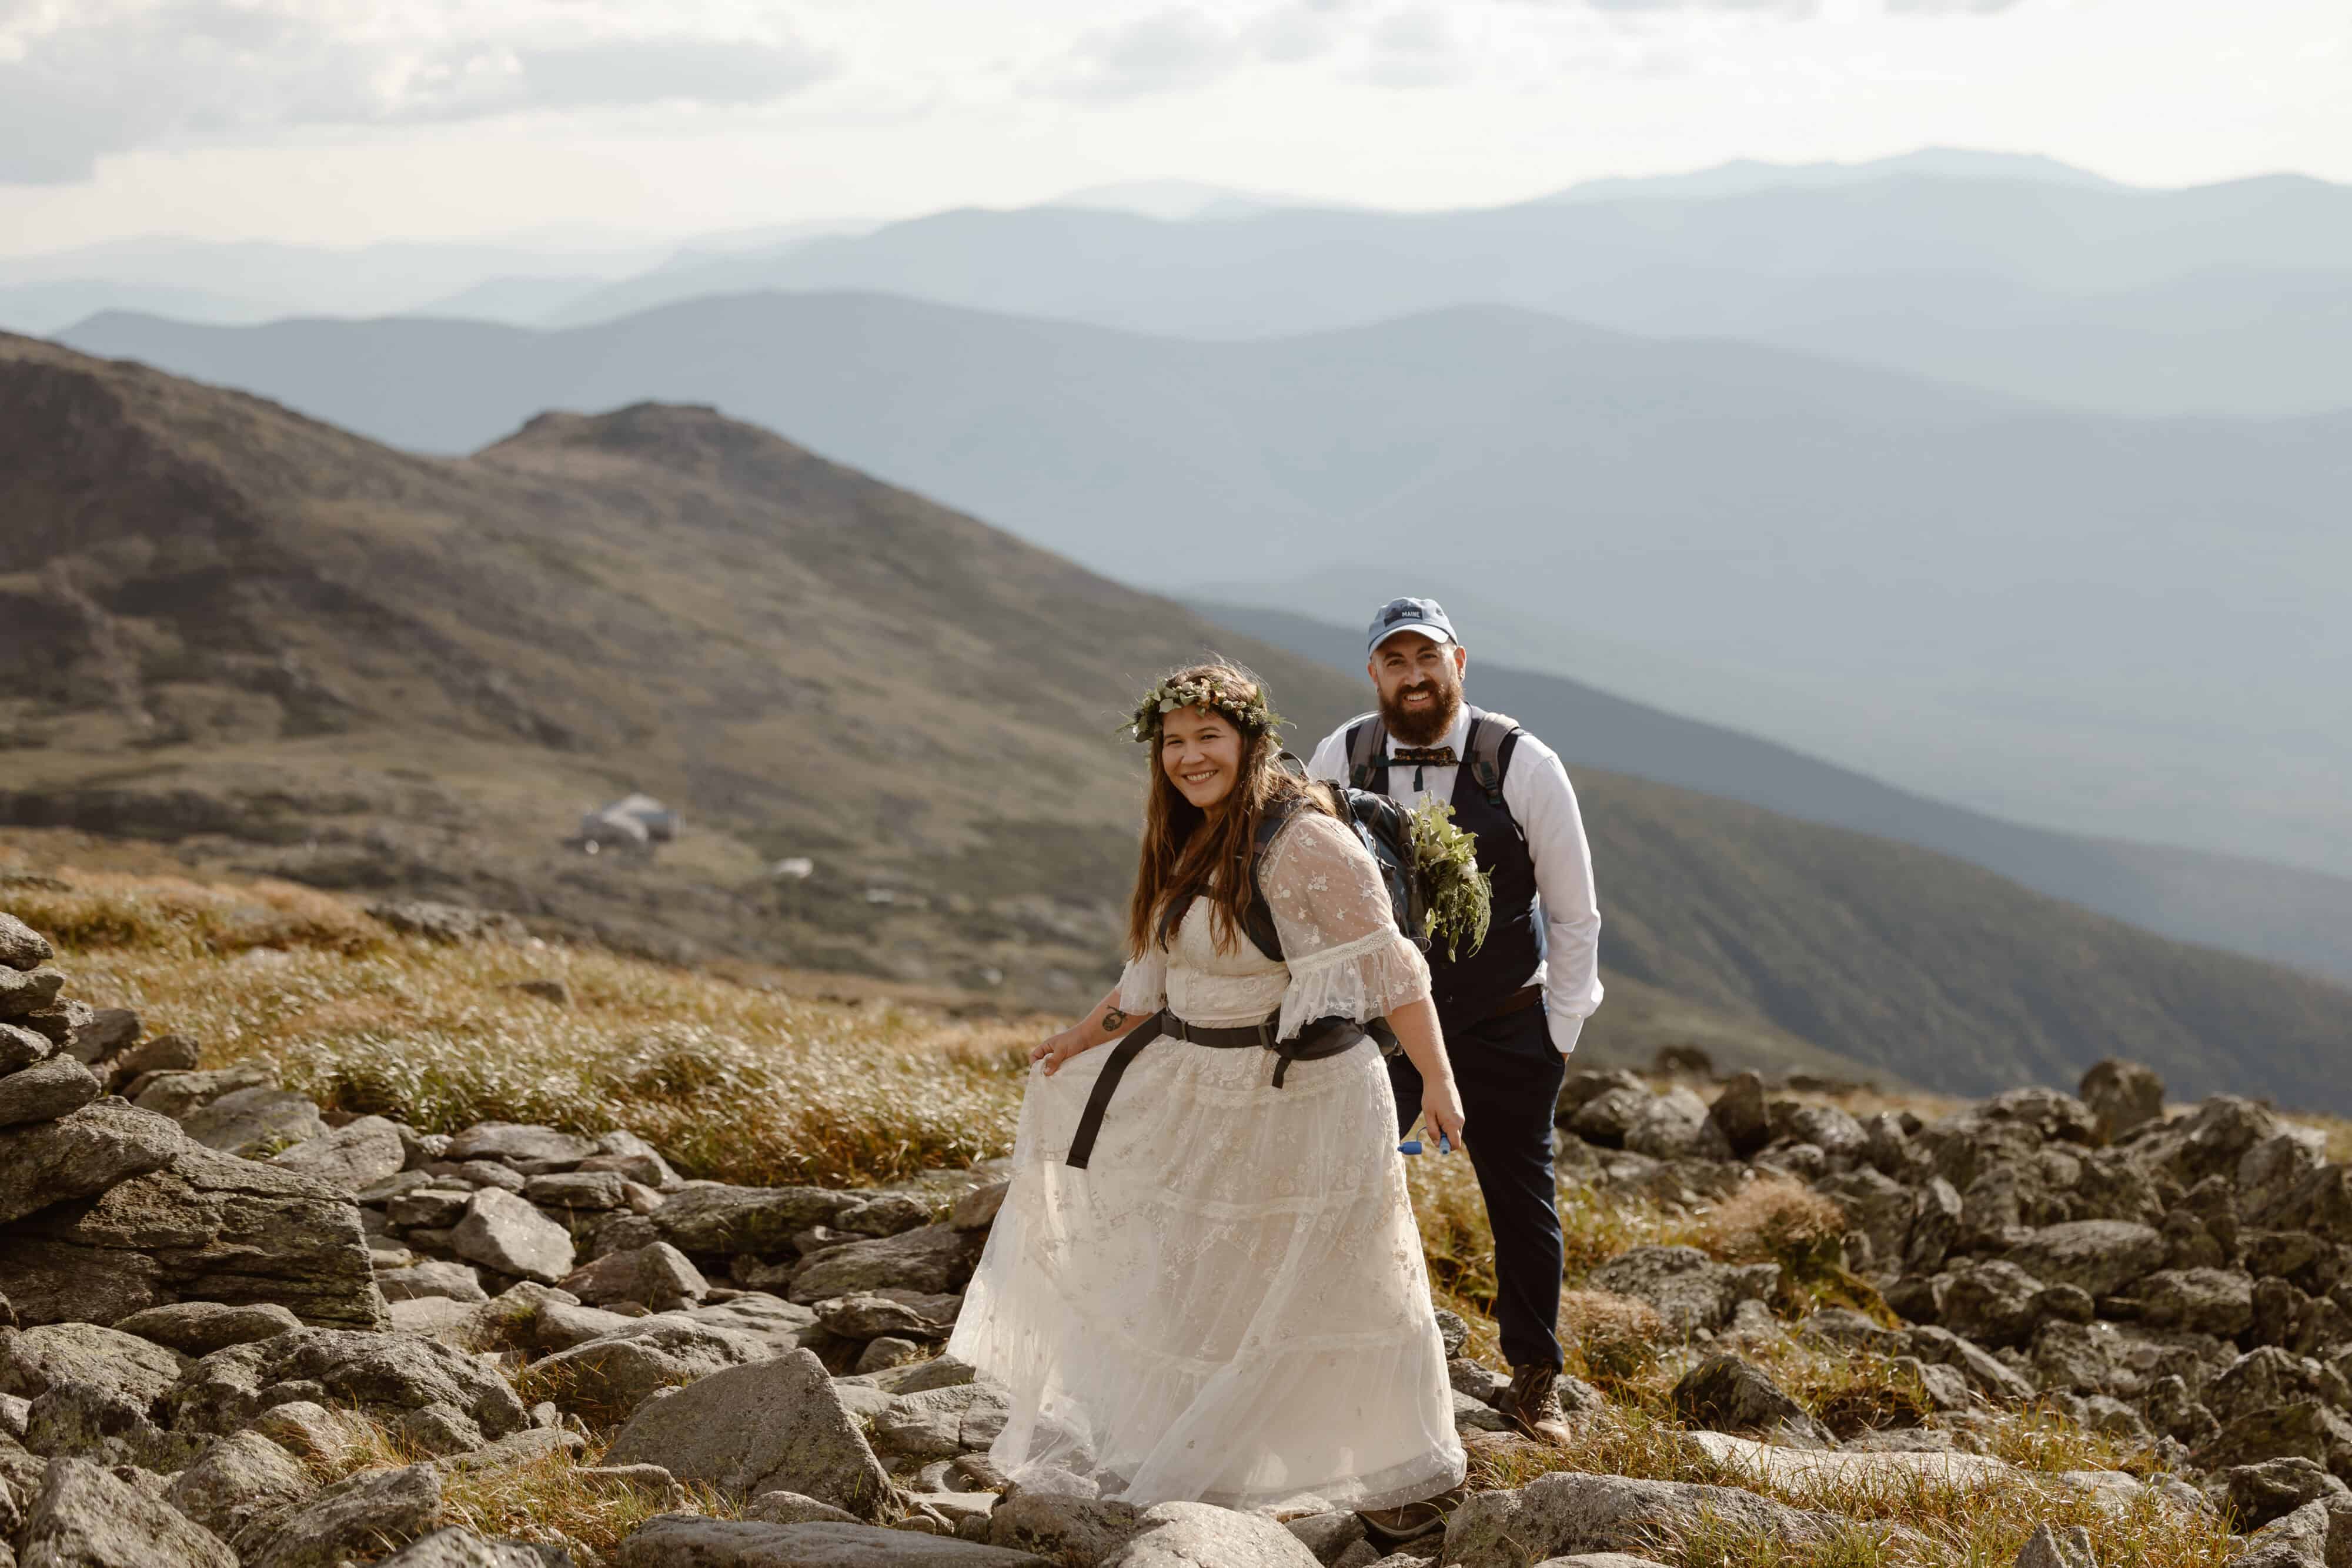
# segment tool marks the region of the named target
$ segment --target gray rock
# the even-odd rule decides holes
[[[1708,1105],[1689,1089],[1677,1086],[1649,1099],[1624,1134],[1623,1147],[1658,1158],[1724,1160],[1731,1157],[1730,1146],[1722,1131],[1710,1121]]]
[[[803,1304],[887,1288],[899,1288],[930,1294],[958,1291],[970,1278],[984,1239],[945,1224],[927,1226],[895,1236],[847,1244],[826,1252],[794,1272],[789,1290],[789,1300]],[[677,1198],[654,1218],[659,1223]]]
[[[95,1009],[87,1019],[77,1023],[66,1048],[68,1053],[86,1064],[94,1064],[131,1044],[142,1030],[138,1014],[125,1008]]]
[[[54,1121],[98,1099],[102,1086],[83,1063],[69,1055],[58,1054],[0,1078],[0,1127]]]
[[[1565,1123],[1568,1131],[1588,1144],[1612,1149],[1624,1147],[1627,1135],[1643,1119],[1654,1097],[1646,1086],[1620,1086],[1610,1088],[1583,1103]]]
[[[494,1187],[477,1189],[452,1236],[451,1247],[460,1257],[507,1274],[553,1285],[572,1271],[575,1253],[570,1233],[523,1199]]]
[[[0,967],[0,1021],[23,1018],[54,1003],[62,988],[65,976],[55,970],[22,971],[12,966]]]
[[[758,1496],[743,1510],[741,1517],[749,1521],[777,1524],[821,1522],[856,1524],[864,1521],[846,1511],[795,1492],[776,1490]]]
[[[922,1461],[952,1458],[962,1453],[987,1449],[1002,1428],[1009,1410],[1003,1390],[992,1385],[971,1383],[902,1396],[870,1420],[877,1450],[898,1459]]]
[[[0,911],[0,966],[21,972],[33,970],[54,957],[54,950],[44,936],[12,915]]]
[[[1141,1517],[1142,1530],[1101,1563],[1103,1568],[1321,1568],[1314,1555],[1299,1540],[1270,1518],[1196,1502],[1167,1502],[1145,1510]]]
[[[465,1263],[444,1260],[427,1260],[402,1269],[383,1271],[376,1276],[379,1286],[387,1300],[394,1302],[426,1298],[441,1298],[463,1303],[481,1303],[489,1300],[475,1270]]]
[[[1003,1497],[990,1517],[987,1539],[991,1544],[1061,1563],[1099,1564],[1145,1528],[1142,1508],[1121,1501],[1036,1491],[1015,1487]]]
[[[1327,1568],[1350,1548],[1366,1540],[1367,1533],[1361,1516],[1345,1510],[1314,1514],[1285,1521],[1283,1525],[1305,1546],[1319,1563]]]
[[[234,1542],[246,1568],[338,1568],[351,1560],[371,1558],[407,1544],[427,1532],[441,1506],[442,1484],[439,1471],[428,1463],[396,1469],[364,1471],[329,1487],[289,1511],[254,1522]]]
[[[2037,1299],[2043,1290],[2041,1282],[2014,1263],[1994,1260],[1957,1268],[1940,1299],[1939,1322],[1953,1332],[1994,1350],[2022,1344],[2032,1339],[2041,1319]]]
[[[139,1337],[89,1322],[65,1322],[0,1333],[0,1393],[35,1398],[62,1385],[83,1384],[121,1394],[142,1407],[152,1405],[173,1388],[188,1363],[174,1352]]]
[[[2079,1525],[2067,1528],[2063,1533],[2045,1523],[2040,1525],[2015,1559],[2015,1568],[2099,1568],[2088,1529]]]
[[[51,1059],[57,1048],[42,1035],[15,1024],[0,1024],[0,1074],[13,1074],[28,1066]]]
[[[1816,1190],[1837,1203],[1845,1215],[1850,1228],[1867,1237],[1877,1271],[1891,1274],[1902,1269],[1917,1210],[1917,1199],[1910,1189],[1869,1165],[1828,1176],[1816,1184]]]
[[[50,1460],[39,1492],[16,1541],[24,1568],[237,1568],[238,1559],[227,1545],[175,1509],[117,1478],[100,1466],[68,1457]]]
[[[618,1568],[1056,1568],[1044,1558],[955,1539],[871,1526],[818,1522],[788,1525],[709,1519],[697,1514],[674,1513],[656,1516],[621,1543],[617,1556]]]
[[[179,1035],[168,1033],[126,1049],[104,1063],[110,1086],[127,1085],[150,1073],[194,1070],[200,1064],[201,1051],[195,1042]]]
[[[542,1125],[492,1122],[480,1124],[453,1136],[444,1157],[454,1162],[484,1159],[514,1163],[529,1161],[545,1166],[552,1161],[575,1165],[598,1152],[593,1142]]]
[[[2189,1388],[2202,1388],[2210,1376],[2235,1358],[2235,1351],[2210,1336],[2105,1322],[2084,1324],[2053,1321],[2037,1332],[2031,1358],[2042,1387],[2137,1399],[2166,1376],[2179,1376]]]
[[[1009,1178],[977,1186],[966,1191],[957,1198],[950,1216],[950,1224],[961,1230],[985,1230],[991,1227],[1000,1210],[1012,1184]]]
[[[2352,1494],[2344,1484],[2315,1460],[2294,1457],[2230,1468],[2207,1478],[2206,1495],[2213,1506],[2230,1519],[2239,1532],[2250,1532],[2311,1503]]]
[[[583,1435],[568,1427],[534,1426],[482,1446],[451,1454],[438,1461],[446,1473],[507,1469],[539,1461],[555,1455],[567,1455],[575,1458],[586,1451],[587,1440]]]
[[[1772,1139],[1769,1103],[1760,1077],[1751,1071],[1742,1071],[1727,1081],[1710,1111],[1710,1118],[1723,1134],[1735,1157],[1750,1159]]]
[[[462,1455],[485,1447],[485,1436],[478,1426],[463,1412],[448,1405],[432,1404],[405,1412],[393,1427],[398,1437],[419,1451],[446,1457]],[[560,1436],[532,1429],[515,1435],[526,1438]]]
[[[622,1301],[641,1302],[657,1312],[702,1301],[710,1288],[706,1279],[682,1251],[666,1242],[657,1242],[646,1247],[605,1254],[575,1270],[563,1281],[562,1287],[591,1305]]]
[[[834,1223],[843,1230],[871,1237],[892,1236],[924,1226],[932,1220],[932,1203],[909,1192],[883,1192],[842,1213]]]
[[[169,1163],[187,1144],[176,1124],[114,1102],[89,1104],[58,1120],[0,1129],[0,1226],[20,1219],[47,1207],[88,1197]],[[0,1269],[0,1290],[15,1294]],[[7,1233],[0,1231],[0,1250],[5,1250]]]
[[[173,1478],[166,1496],[174,1507],[223,1540],[231,1540],[257,1521],[283,1510],[314,1494],[318,1488],[306,1470],[284,1448],[258,1433],[247,1431],[214,1442]]]
[[[1654,1246],[1633,1249],[1591,1272],[1591,1288],[1639,1299],[1653,1307],[1680,1334],[1725,1328],[1740,1301],[1768,1299],[1778,1288],[1780,1269],[1775,1264],[1738,1266],[1717,1263],[1695,1248]]]
[[[919,1303],[872,1293],[862,1293],[820,1301],[815,1309],[818,1321],[829,1332],[849,1339],[872,1340],[887,1334],[913,1338],[942,1338],[952,1327],[959,1298],[942,1295]]]
[[[91,1203],[47,1210],[0,1228],[0,1287],[26,1322],[116,1321],[151,1306],[179,1301],[283,1304],[307,1322],[379,1326],[386,1320],[357,1208],[346,1197],[310,1177],[182,1143],[166,1166],[118,1181]],[[136,1134],[169,1122],[118,1105],[111,1111],[139,1120]],[[103,1101],[49,1128],[110,1113]]]
[[[2253,1320],[2253,1280],[2247,1274],[2218,1268],[2158,1270],[2139,1282],[2133,1291],[2138,1304],[2138,1321],[2151,1326],[2231,1338],[2245,1331]]]
[[[333,1330],[306,1329],[214,1353],[192,1366],[169,1395],[178,1428],[226,1435],[250,1425],[264,1411],[296,1398],[355,1408],[394,1422],[412,1410],[440,1404],[461,1411],[489,1437],[500,1437],[527,1426],[527,1412],[507,1382],[479,1359],[436,1342],[415,1337]]]
[[[559,1547],[509,1541],[487,1541],[459,1527],[448,1527],[424,1536],[393,1555],[381,1560],[376,1568],[567,1568],[572,1563],[569,1553]]]
[[[1863,1157],[1870,1141],[1861,1123],[1839,1106],[1799,1103],[1788,1105],[1785,1111],[1776,1105],[1772,1122],[1775,1136],[1816,1146],[1833,1168],[1847,1168]]]
[[[1539,1477],[1520,1490],[1473,1494],[1451,1516],[1445,1533],[1444,1562],[1461,1568],[1520,1568],[1552,1556],[1599,1552],[1652,1552],[1660,1534],[1727,1526],[1794,1543],[1822,1541],[1837,1532],[1842,1523],[1827,1515],[1791,1509],[1738,1489],[1560,1472]]]
[[[501,1162],[485,1159],[475,1159],[458,1162],[445,1159],[430,1162],[421,1168],[427,1174],[442,1179],[436,1185],[461,1186],[468,1190],[488,1186],[520,1195],[528,1186],[529,1177],[520,1171]]]
[[[199,1357],[229,1346],[266,1339],[303,1326],[291,1312],[272,1302],[234,1306],[216,1302],[184,1302],[148,1308],[115,1322],[115,1331],[138,1336],[188,1356]]]
[[[391,1227],[403,1230],[453,1228],[464,1217],[472,1200],[474,1189],[434,1186],[411,1188],[390,1199],[386,1206],[386,1220]]]
[[[79,1382],[61,1382],[29,1402],[24,1444],[30,1452],[47,1457],[68,1456],[111,1466],[131,1466],[160,1474],[183,1468],[203,1445],[202,1437],[169,1433],[152,1420],[152,1403],[137,1399],[114,1387]]]
[[[160,1072],[148,1081],[132,1099],[138,1108],[178,1120],[229,1092],[274,1084],[267,1070],[249,1064],[215,1070]]]
[[[739,1254],[790,1255],[794,1235],[816,1226],[827,1225],[860,1201],[856,1195],[815,1187],[745,1187],[713,1185],[688,1187],[671,1196],[649,1221],[662,1239],[695,1259],[725,1258]]]
[[[240,1155],[266,1154],[284,1145],[325,1137],[329,1132],[315,1103],[301,1095],[271,1086],[236,1090],[190,1112],[181,1122],[189,1138],[212,1148]]]
[[[964,1385],[975,1381],[975,1371],[971,1365],[952,1356],[942,1354],[921,1362],[873,1374],[862,1374],[835,1380],[838,1385],[855,1385],[875,1388],[894,1396]]]
[[[2263,1223],[2274,1228],[2306,1231],[2341,1247],[2352,1247],[2352,1165],[2335,1164],[2311,1170],[2269,1206],[2259,1217]]]
[[[629,1315],[550,1298],[542,1303],[516,1337],[527,1348],[543,1351],[562,1351],[630,1329],[636,1320]]]
[[[2081,1220],[2045,1227],[2010,1250],[2007,1259],[2046,1284],[2072,1284],[2098,1299],[2113,1296],[2164,1266],[2168,1249],[2160,1233],[2147,1226],[2110,1220]]]
[[[604,1456],[608,1464],[658,1462],[682,1480],[700,1480],[742,1499],[774,1490],[794,1491],[835,1505],[868,1521],[880,1518],[891,1493],[888,1479],[863,1435],[838,1401],[822,1364],[810,1352],[801,1351],[766,1362],[718,1372],[639,1406]]]
[[[1811,1415],[1763,1371],[1738,1355],[1717,1353],[1687,1373],[1670,1392],[1670,1407],[1690,1424],[1712,1430],[1774,1438],[1790,1447],[1832,1448],[1834,1442]]]
[[[360,1118],[318,1137],[286,1149],[271,1157],[274,1165],[317,1176],[341,1190],[355,1193],[402,1172],[406,1152],[396,1125],[386,1118],[373,1115]]]
[[[624,1207],[625,1179],[615,1172],[572,1172],[535,1175],[528,1178],[523,1196],[532,1204],[548,1208],[601,1212]]]
[[[2324,1502],[2313,1501],[2263,1527],[2248,1538],[2245,1549],[2232,1560],[2233,1568],[2328,1568],[2331,1526],[2330,1513]]]
[[[2161,1124],[2143,1126],[2125,1144],[2133,1161],[2149,1174],[2165,1176],[2185,1190],[2213,1176],[2232,1176],[2247,1150],[2283,1130],[2275,1113],[2238,1096],[2216,1095],[2206,1099],[2186,1114]]]
[[[1915,1217],[1903,1258],[1903,1267],[1911,1273],[1932,1274],[1940,1270],[1958,1240],[1964,1218],[1964,1202],[1958,1189],[1941,1176],[1931,1177],[1917,1192]]]
[[[884,1370],[918,1362],[929,1354],[924,1344],[909,1339],[884,1334],[867,1342],[860,1354],[853,1370],[858,1373],[867,1373]]]
[[[566,1291],[522,1280],[492,1296],[490,1300],[476,1308],[473,1329],[484,1341],[520,1346],[546,1301],[558,1300],[577,1306],[578,1299]]]
[[[667,1314],[632,1322],[626,1328],[544,1358],[533,1368],[559,1406],[598,1421],[622,1418],[659,1389],[690,1383],[722,1370],[772,1359],[777,1348],[755,1333],[692,1322]]]
[[[1960,1373],[1972,1387],[1992,1400],[2013,1403],[2030,1401],[2038,1392],[2034,1382],[1975,1344],[1940,1326],[1918,1325],[1905,1332],[1903,1344],[1905,1353],[1927,1364],[1949,1366]]]

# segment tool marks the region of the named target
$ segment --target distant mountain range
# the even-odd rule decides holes
[[[2180,939],[2292,965],[2352,984],[2352,880],[2251,860],[2041,831],[1922,797],[1735,729],[1679,717],[1577,682],[1496,663],[1486,624],[1456,608],[1456,623],[1474,653],[1474,700],[1517,718],[1559,750],[1573,769],[1586,765],[1742,801],[1799,819],[1898,840],[1982,866],[2035,890]],[[1213,622],[1352,675],[1362,668],[1360,632],[1279,609],[1195,600],[1193,606]]]
[[[548,413],[478,455],[444,460],[399,454],[257,400],[19,338],[0,341],[0,727],[9,758],[0,822],[170,838],[194,862],[341,886],[467,895],[615,937],[981,982],[986,966],[1030,993],[1074,1005],[1108,966],[1133,844],[1137,757],[1114,718],[1149,673],[1214,642],[1263,668],[1307,735],[1349,712],[1360,684],[705,409],[637,405],[602,414]],[[1595,1054],[1698,1038],[1726,1059],[1889,1073],[1956,1092],[2073,1078],[2096,1056],[2124,1051],[2151,1062],[2184,1094],[2225,1087],[2319,1108],[2351,1109],[2352,992],[2266,965],[2166,940],[1927,852],[1600,769],[1579,769],[1607,913],[1603,956],[1616,994],[1592,1029]],[[685,809],[687,835],[651,862],[561,849],[580,805],[635,786]],[[770,858],[809,853],[823,869],[805,883],[772,880]]]
[[[1095,569],[1166,591],[1253,580],[1277,585],[1404,561],[1480,585],[1507,609],[1680,664],[1737,673],[1737,722],[1925,794],[2068,831],[2179,844],[2352,873],[2343,779],[2352,769],[2338,673],[2352,664],[2341,586],[2352,574],[2340,497],[2352,491],[2352,415],[2263,424],[2102,420],[1753,345],[1636,340],[1520,310],[1465,309],[1290,339],[1219,344],[990,315],[882,297],[781,294],[700,301],[563,333],[420,319],[210,329],[139,317],[101,317],[66,336],[75,346],[260,392],[384,441],[429,452],[470,450],[546,407],[604,407],[639,398],[707,401],[1000,523]]]

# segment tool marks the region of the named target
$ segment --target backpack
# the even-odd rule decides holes
[[[1492,808],[1503,810],[1517,831],[1516,818],[1510,818],[1504,796],[1504,782],[1522,729],[1516,720],[1506,715],[1474,709],[1462,765],[1468,767]],[[1360,791],[1372,791],[1376,775],[1385,774],[1391,765],[1381,761],[1389,737],[1384,722],[1376,715],[1356,721],[1346,733],[1350,785]]]

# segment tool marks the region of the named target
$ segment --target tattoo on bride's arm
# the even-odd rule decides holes
[[[1116,1031],[1124,1026],[1129,1015],[1115,1006],[1106,1010],[1101,1021],[1103,1028],[1108,1030]]]

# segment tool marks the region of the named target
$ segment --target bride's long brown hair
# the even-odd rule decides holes
[[[1141,956],[1158,944],[1165,916],[1201,897],[1211,901],[1213,931],[1221,950],[1233,951],[1255,894],[1251,862],[1259,825],[1268,810],[1288,800],[1303,800],[1310,810],[1330,810],[1323,792],[1279,765],[1281,744],[1278,730],[1254,733],[1217,708],[1241,738],[1240,762],[1233,789],[1205,812],[1187,800],[1166,774],[1157,731],[1150,738],[1150,778],[1139,869],[1129,911],[1129,956]],[[1212,661],[1170,673],[1162,685],[1206,682],[1265,709],[1264,682],[1251,671],[1225,661]]]

